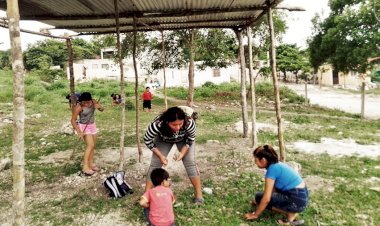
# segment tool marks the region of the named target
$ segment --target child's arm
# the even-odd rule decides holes
[[[140,197],[140,201],[139,202],[140,205],[145,208],[149,208],[149,202],[147,198],[143,195],[143,196]]]
[[[104,111],[104,107],[96,100],[92,99],[94,100],[92,100],[95,106],[95,108],[99,110],[100,111]]]

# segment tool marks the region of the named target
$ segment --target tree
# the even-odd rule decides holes
[[[330,0],[331,14],[323,21],[317,24],[320,28],[309,40],[309,45],[311,62],[314,68],[326,62],[331,63],[336,70],[346,72],[350,70],[361,72],[365,72],[373,66],[366,59],[379,55],[380,48],[380,26],[376,16],[380,7],[380,1],[340,0]]]
[[[168,68],[180,68],[188,64],[189,72],[189,78],[188,105],[192,106],[194,87],[194,73],[195,61],[200,62],[201,63],[197,65],[199,69],[203,69],[208,66],[219,68],[226,67],[231,63],[236,61],[237,45],[232,33],[228,33],[228,30],[222,29],[203,29],[199,30],[182,30],[168,31],[164,32],[165,46],[165,61]],[[150,41],[150,47],[147,53],[151,57],[147,57],[143,64],[147,70],[153,73],[158,70],[163,68],[161,56],[162,48],[161,38],[153,37]]]
[[[57,40],[53,39],[44,39],[46,40],[40,41],[32,45],[29,45],[27,49],[24,54],[25,68],[28,70],[37,69],[47,69],[51,66],[59,65],[62,69],[66,64],[67,60],[67,47],[64,41]],[[74,60],[90,59],[95,58],[95,54],[92,49],[92,44],[88,42],[83,39],[77,38],[72,41],[73,45],[73,54]]]
[[[92,52],[98,55],[100,55],[101,51],[102,48],[111,47],[115,47],[116,45],[116,34],[109,34],[105,35],[94,35],[92,39],[91,38],[92,48]]]
[[[283,44],[277,47],[277,53],[276,57],[277,65],[278,69],[284,74],[284,81],[286,81],[286,72],[291,72],[295,74],[296,78],[296,83],[298,83],[298,73],[305,70],[309,71],[308,67],[310,67],[306,56],[304,50],[302,53],[296,45],[288,44]]]

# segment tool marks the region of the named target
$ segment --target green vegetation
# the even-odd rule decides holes
[[[134,186],[135,193],[122,199],[113,200],[107,197],[102,186],[100,178],[85,178],[86,184],[77,185],[75,179],[80,167],[83,144],[77,137],[63,134],[59,131],[63,123],[68,123],[71,114],[65,96],[68,92],[68,81],[59,79],[52,82],[42,82],[38,75],[32,73],[27,75],[25,82],[26,94],[26,113],[25,140],[27,215],[33,225],[75,225],[88,224],[87,220],[113,213],[117,213],[122,221],[138,225],[143,223],[142,209],[136,203],[142,192],[143,175],[146,169],[140,169],[141,165],[133,157],[126,160],[125,169],[131,176],[126,179]],[[216,105],[216,109],[212,110],[205,107],[199,107],[200,117],[197,121],[197,143],[204,148],[197,153],[204,186],[213,188],[213,195],[205,195],[206,202],[204,206],[195,206],[191,204],[192,188],[187,186],[175,187],[178,207],[175,207],[176,225],[277,225],[276,220],[282,217],[278,214],[274,216],[267,210],[257,222],[245,222],[242,215],[251,210],[249,202],[253,197],[254,193],[263,189],[263,177],[255,172],[247,139],[243,139],[233,129],[234,124],[241,120],[240,107],[224,107],[239,100],[239,85],[235,83],[218,85],[207,83],[195,90],[195,102],[201,106]],[[375,207],[380,203],[378,192],[371,189],[370,178],[379,178],[380,159],[349,157],[338,158],[325,155],[315,155],[300,153],[288,148],[287,159],[301,163],[303,177],[317,176],[329,182],[319,190],[311,192],[311,200],[309,206],[301,216],[308,225],[353,225],[376,224],[380,219]],[[356,115],[314,107],[303,106],[303,99],[287,89],[281,89],[285,144],[300,140],[319,142],[322,137],[339,139],[350,138],[361,144],[380,143],[380,122],[373,120],[362,120]],[[108,155],[119,148],[120,107],[112,107],[110,94],[119,90],[118,81],[97,80],[87,83],[77,84],[77,91],[89,91],[106,106],[105,112],[97,113],[97,125],[101,129],[97,145],[98,155]],[[273,87],[267,83],[256,85],[257,98],[261,100],[257,114],[257,121],[275,125],[275,114],[273,110]],[[0,71],[0,118],[9,117],[12,111],[12,80],[10,71]],[[0,206],[0,212],[10,211],[12,203],[12,177],[10,171],[0,173]],[[12,135],[12,124],[3,124],[0,130],[0,157],[11,157]],[[126,120],[125,147],[135,147],[135,111],[126,111]],[[164,108],[163,99],[155,98],[153,102],[154,113],[140,113],[140,142],[147,124]],[[267,131],[258,133],[260,143],[277,144],[277,135],[273,132]],[[174,186],[181,183],[188,184],[188,178],[175,172],[172,176]],[[185,99],[183,88],[169,89],[169,96]],[[134,105],[134,85],[126,84],[127,99]],[[73,161],[61,160],[50,156],[65,153],[69,155],[73,154]],[[117,164],[108,163],[107,173],[117,170]],[[221,143],[213,145],[205,143],[209,140],[216,140]],[[41,113],[41,118],[35,118],[30,115]],[[44,163],[48,157],[55,161]],[[72,184],[67,184],[68,177],[73,180]],[[109,156],[116,162],[117,156]]]

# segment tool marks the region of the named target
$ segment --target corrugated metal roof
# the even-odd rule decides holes
[[[118,0],[120,24],[120,30],[123,32],[129,32],[133,31],[133,19],[136,19],[137,27],[137,31],[184,29],[191,28],[235,28],[244,27],[250,25],[256,21],[264,14],[267,7],[267,0]],[[68,1],[62,0],[19,0],[20,14],[20,20],[36,20],[53,26],[58,29],[66,29],[85,34],[90,33],[104,33],[115,32],[115,24],[114,0],[72,0]],[[6,10],[6,0],[0,0],[0,9]],[[271,6],[276,6],[283,0],[270,0]]]

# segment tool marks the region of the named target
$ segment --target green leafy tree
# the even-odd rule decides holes
[[[238,52],[238,47],[235,36],[230,30],[222,29],[209,29],[200,31],[203,32],[197,40],[197,52],[195,60],[202,62],[199,66],[200,69],[204,69],[206,67],[220,68],[224,68],[230,65],[236,61],[236,56]]]
[[[255,57],[253,59],[262,60],[267,60],[267,53],[270,47],[270,36],[268,26],[268,22],[267,17],[262,17],[252,28],[252,35],[254,42],[252,48],[252,52]],[[276,42],[281,44],[283,34],[285,34],[287,28],[285,19],[286,15],[283,11],[274,11],[273,16],[273,23],[274,25]],[[246,54],[245,58],[248,63],[248,55]],[[245,53],[249,53],[246,50]]]
[[[290,44],[283,44],[277,47],[277,52],[276,59],[278,70],[282,72],[284,75],[284,81],[287,81],[287,72],[291,72],[295,74],[296,78],[296,83],[298,83],[298,72],[302,70],[305,66],[307,62],[303,56],[301,54],[299,49],[296,45]]]
[[[24,53],[25,68],[28,70],[37,69],[45,69],[51,66],[56,65],[63,67],[66,61],[67,55],[66,46],[64,42],[51,39],[46,39],[42,41],[39,41],[33,45],[29,45],[27,49]]]
[[[367,60],[372,57],[378,56],[380,51],[380,22],[377,18],[379,13],[380,1],[376,0],[365,1],[355,0],[330,0],[329,4],[331,9],[331,14],[324,20],[316,24],[320,29],[315,33],[309,41],[310,56],[311,62],[314,68],[325,62],[331,63],[336,70],[346,72],[350,70],[365,72],[373,66]]]
[[[108,34],[106,35],[94,35],[92,39],[91,38],[92,48],[92,52],[100,56],[101,50],[102,48],[111,47],[115,47],[116,45],[116,34]]]
[[[95,59],[97,55],[96,51],[95,53],[93,43],[80,38],[76,38],[72,40],[73,50],[73,58],[74,60],[89,59]]]

